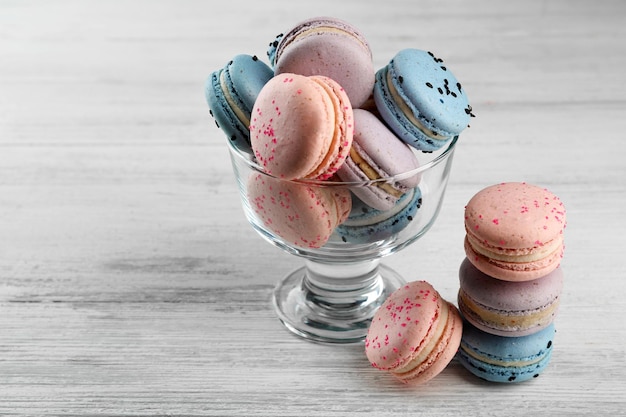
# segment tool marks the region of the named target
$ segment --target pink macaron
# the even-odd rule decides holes
[[[424,281],[415,281],[407,284],[392,293],[375,313],[365,341],[366,356],[374,367],[388,372],[402,382],[416,384],[424,383],[436,376],[448,365],[458,350],[462,334],[462,320],[455,306],[442,298],[432,285]]]
[[[327,242],[337,226],[346,220],[351,210],[352,205],[349,191],[342,187],[324,187],[298,182],[281,180],[262,173],[254,173],[248,178],[247,189],[247,194],[249,205],[257,219],[268,229],[288,243],[305,248],[319,248]]]
[[[517,282],[495,279],[481,272],[466,258],[462,263],[459,270],[460,289],[458,295],[458,307],[464,318],[478,328],[486,332],[500,336],[513,337],[525,336],[539,331],[550,325],[554,320],[557,314],[563,285],[563,276],[562,269],[558,267],[547,275],[534,280]]]
[[[332,79],[322,76],[306,76],[286,73],[274,77],[264,85],[256,100],[251,114],[250,131],[251,145],[257,161],[268,174],[286,180],[303,178],[325,180],[333,176],[346,159],[351,147],[353,135],[353,113],[350,101],[342,87]]]
[[[374,114],[362,109],[354,109],[354,133],[352,145],[349,155],[336,174],[345,182],[367,182],[371,181],[371,185],[355,187],[352,190],[364,203],[378,210],[390,210],[405,193],[417,186],[420,181],[420,177],[417,173],[413,175],[408,174],[420,167],[416,156],[409,146],[396,137]],[[407,174],[401,177],[393,178],[400,174]]]
[[[332,17],[317,17],[308,19],[297,24],[283,35],[278,35],[276,44],[270,44],[271,50],[268,54],[274,65],[275,74],[288,73],[295,73],[305,75],[324,75],[337,81],[347,92],[354,107],[360,107],[372,93],[375,81],[375,73],[370,46],[360,30],[353,25],[340,19]]]
[[[559,266],[564,251],[563,232],[566,225],[566,212],[563,204],[557,196],[544,188],[521,182],[512,182],[493,185],[481,190],[471,198],[465,208],[465,221],[466,237],[464,246],[467,257],[471,263],[484,273],[495,278],[511,281],[519,281],[532,280],[548,274]]]

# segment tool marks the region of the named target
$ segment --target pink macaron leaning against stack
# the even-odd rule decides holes
[[[459,347],[462,334],[462,320],[455,306],[443,299],[437,291],[427,281],[415,281],[407,284],[392,293],[375,313],[365,341],[366,356],[375,368],[386,371],[402,382],[416,384],[424,383],[436,376],[451,362]]]
[[[351,147],[353,135],[353,113],[350,101],[342,87],[332,79],[322,76],[306,76],[295,74],[282,74],[274,77],[264,85],[256,100],[251,114],[250,131],[251,144],[255,157],[265,172],[278,178],[288,180],[305,178],[309,179],[326,180],[333,176],[346,159]]]
[[[560,265],[564,250],[563,233],[566,223],[566,215],[564,205],[558,197],[546,189],[523,182],[510,182],[490,186],[480,191],[471,198],[465,208],[465,227],[466,231],[465,250],[468,260],[483,273],[495,278],[510,281],[523,281],[537,279],[550,273]]]
[[[270,63],[274,65],[275,74],[288,73],[296,73],[304,75],[322,75],[332,78],[345,88],[354,107],[360,107],[372,93],[375,81],[375,73],[370,46],[363,34],[356,27],[349,23],[333,17],[314,17],[301,22],[284,34],[278,35],[276,41],[271,43],[268,52]]]
[[[345,188],[339,187],[324,187],[293,181],[285,181],[260,173],[252,173],[248,179],[247,188],[248,201],[251,209],[264,226],[288,243],[305,248],[318,248],[326,244],[336,227],[347,219],[352,207],[350,192]]]
[[[352,146],[348,157],[342,167],[338,170],[337,175],[345,182],[363,182],[372,181],[371,185],[363,187],[355,187],[351,190],[366,204],[378,210],[390,210],[404,194],[418,185],[420,178],[418,173],[405,175],[398,178],[392,178],[397,175],[410,173],[420,167],[417,158],[409,146],[400,140],[373,114],[365,110],[354,109],[354,134]],[[392,180],[383,180],[390,177]]]
[[[476,327],[491,334],[509,337],[519,337],[535,333],[549,326],[555,320],[560,302],[560,297],[563,286],[563,276],[562,269],[558,267],[547,275],[534,280],[517,282],[495,279],[480,272],[467,258],[462,262],[459,272],[460,287],[458,295],[458,303],[459,309],[464,318]]]

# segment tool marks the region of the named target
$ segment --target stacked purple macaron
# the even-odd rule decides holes
[[[459,352],[460,362],[474,374],[487,380],[501,382],[518,382],[538,376],[551,358],[554,321],[558,310],[563,284],[563,275],[560,265],[564,250],[563,233],[566,222],[565,208],[559,198],[546,189],[525,183],[502,183],[485,188],[472,197],[465,208],[465,248],[466,256],[459,269],[460,289],[458,295],[459,308],[468,325]],[[532,350],[521,349],[532,345]]]

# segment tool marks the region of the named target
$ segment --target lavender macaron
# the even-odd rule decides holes
[[[270,43],[267,53],[276,75],[283,73],[294,73],[308,76],[313,75],[324,75],[338,82],[346,91],[353,107],[360,107],[372,93],[375,80],[375,73],[370,46],[366,39],[360,30],[348,22],[332,17],[322,17],[309,18],[297,24],[285,34],[279,34],[274,41]]]
[[[476,268],[466,257],[460,266],[459,273],[460,287],[458,295],[458,307],[465,319],[481,330],[491,334],[508,337],[514,337],[525,336],[539,331],[547,327],[554,321],[559,307],[563,283],[563,274],[560,267],[546,275],[535,280],[516,282],[496,279],[485,274]]]
[[[354,132],[352,145],[347,159],[337,172],[340,179],[346,182],[371,182],[366,185],[352,187],[351,191],[366,204],[375,209],[384,211],[392,209],[403,195],[418,185],[420,180],[419,173],[410,174],[420,166],[416,156],[410,147],[398,139],[378,118],[368,111],[360,109],[353,109]]]

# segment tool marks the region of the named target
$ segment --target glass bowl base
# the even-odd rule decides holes
[[[376,260],[349,264],[322,264],[308,260],[306,266],[297,269],[286,276],[276,287],[273,294],[273,303],[280,320],[288,330],[309,341],[332,344],[347,344],[363,342],[374,314],[391,293],[405,284],[405,280],[395,271]]]

